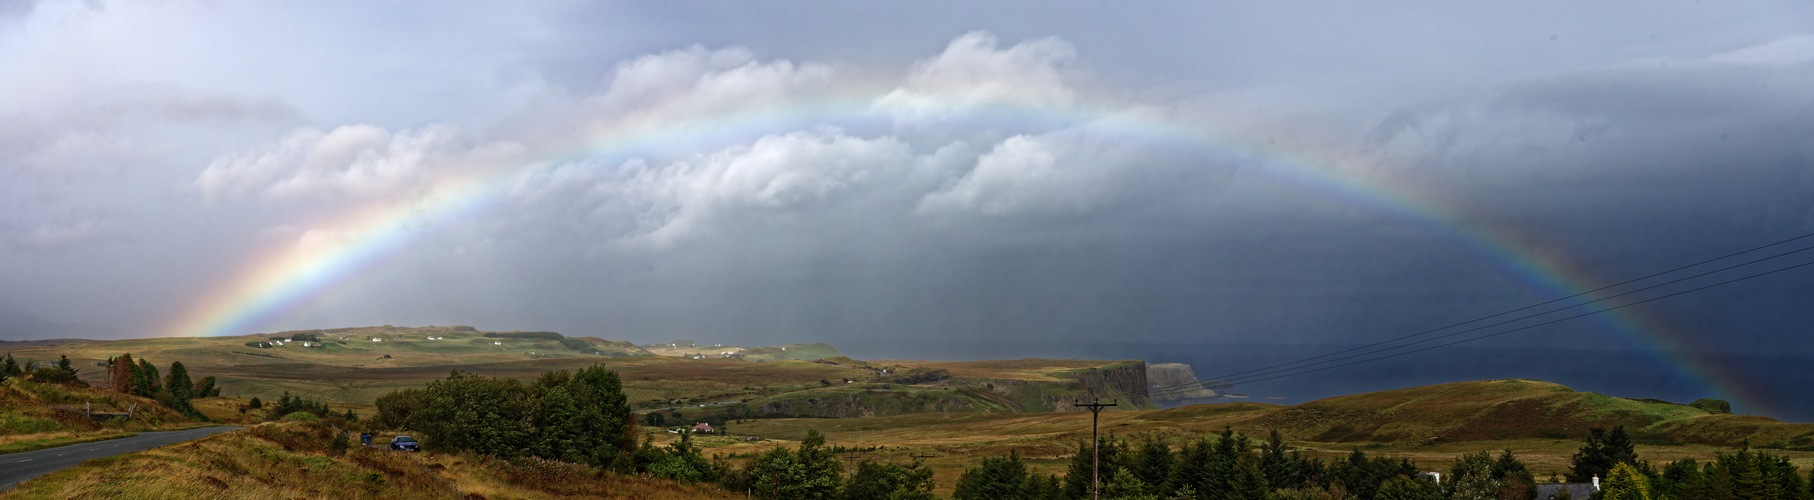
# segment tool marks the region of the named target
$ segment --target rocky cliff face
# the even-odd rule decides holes
[[[1089,395],[1101,401],[1118,401],[1123,409],[1151,409],[1155,408],[1147,396],[1148,389],[1147,366],[1144,361],[1134,361],[1129,363],[1101,368],[1091,368],[1075,373],[1075,379],[1085,387]],[[1057,411],[1081,411],[1083,410],[1061,404]]]
[[[1190,365],[1181,363],[1162,363],[1147,365],[1147,386],[1149,397],[1152,403],[1162,408],[1168,408],[1210,402],[1221,396],[1217,392],[1202,385]]]

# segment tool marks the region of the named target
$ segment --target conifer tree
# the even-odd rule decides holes
[[[180,361],[172,362],[168,377],[165,384],[172,396],[173,408],[186,413],[191,413],[195,411],[190,402],[192,398],[193,383],[188,374],[185,367]]]
[[[128,353],[109,360],[108,371],[108,379],[112,389],[122,393],[133,393],[133,374],[136,367],[132,356]]]
[[[161,383],[161,377],[156,367],[146,360],[140,358],[134,381],[134,395],[145,397],[151,397],[157,392],[162,390]]]
[[[1135,475],[1146,487],[1145,493],[1156,495],[1160,494],[1165,488],[1174,464],[1174,456],[1169,446],[1156,436],[1148,435],[1144,440],[1137,457],[1137,462],[1135,466]]]
[[[967,470],[960,475],[952,498],[958,500],[1021,500],[1025,498],[1025,491],[1028,480],[1028,473],[1024,464],[1020,459],[1017,451],[1012,451],[1007,458],[993,457],[984,459],[978,467]],[[1135,472],[1125,470],[1120,474],[1134,478]],[[1137,478],[1131,480],[1139,482]]]

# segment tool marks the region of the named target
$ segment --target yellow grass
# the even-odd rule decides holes
[[[638,498],[643,499],[740,498],[710,485],[689,485],[641,479],[571,466],[563,468],[576,473],[524,477],[498,461],[466,455],[416,454],[357,447],[339,454],[328,447],[333,431],[323,424],[284,423],[263,425],[162,448],[96,460],[19,484],[0,498],[244,498],[248,499],[353,498],[437,499],[450,497],[454,491],[497,499]]]

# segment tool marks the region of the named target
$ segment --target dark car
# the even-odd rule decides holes
[[[390,447],[392,450],[415,451],[419,451],[419,444],[412,436],[397,436],[391,440]]]

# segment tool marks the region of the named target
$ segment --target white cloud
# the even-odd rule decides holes
[[[977,30],[952,40],[943,53],[915,64],[905,84],[875,102],[874,109],[894,117],[899,125],[924,126],[955,117],[974,108],[991,104],[1010,104],[1032,107],[1060,107],[1070,105],[1076,93],[1065,83],[1064,68],[1076,58],[1075,50],[1069,43],[1054,37],[1025,41],[1006,49],[997,50],[998,39],[991,33]]]
[[[437,176],[459,174],[467,170],[507,162],[521,151],[514,143],[502,142],[475,145],[451,127],[433,126],[394,133],[372,125],[347,125],[328,131],[312,128],[299,129],[278,142],[253,152],[216,158],[191,184],[210,200],[259,194],[279,200],[343,197],[372,198],[404,196],[428,186]]]
[[[824,211],[850,193],[857,192],[873,195],[876,187],[890,187],[922,161],[905,144],[890,138],[868,139],[850,136],[833,129],[766,136],[752,143],[658,166],[633,161],[607,179],[568,176],[569,181],[598,182],[588,193],[602,204],[595,213],[615,219],[636,221],[636,228],[625,238],[665,246],[710,229],[730,218],[757,213]]]
[[[1009,138],[978,158],[973,168],[947,187],[927,195],[918,202],[917,209],[922,214],[944,214],[977,213],[1000,215],[1040,213],[1057,214],[1090,212],[1114,201],[1115,194],[1134,172],[1129,171],[1128,152],[1090,137],[1084,130],[1068,130],[1038,135],[1022,135]]]
[[[688,48],[643,56],[618,65],[610,82],[604,91],[587,99],[586,104],[602,121],[615,122],[632,116],[656,121],[676,121],[718,118],[727,112],[809,96],[830,84],[834,74],[829,66],[813,63],[796,64],[786,60],[760,62],[746,49],[738,47],[710,50],[696,45]]]

